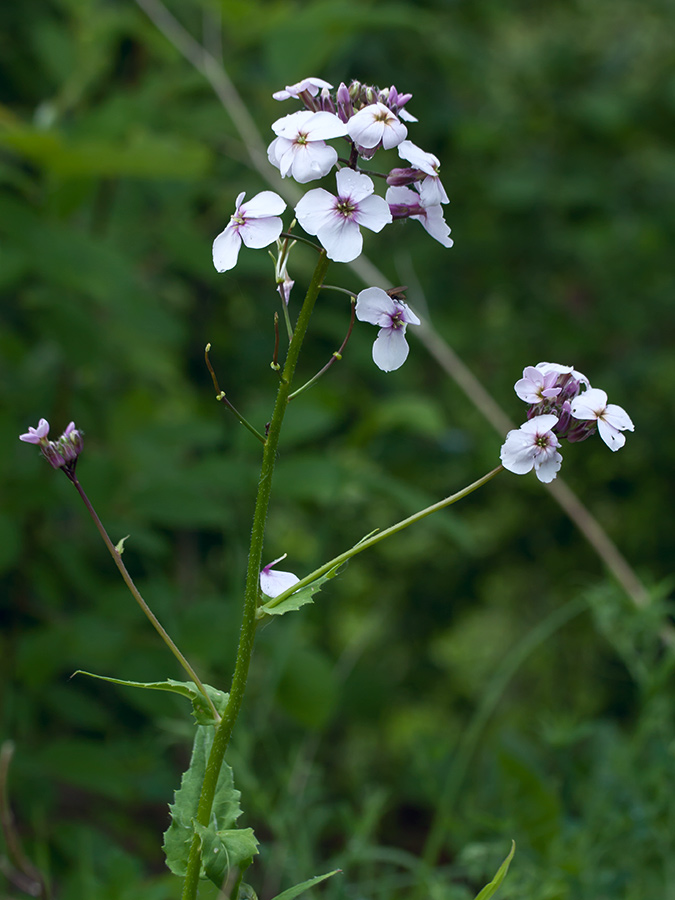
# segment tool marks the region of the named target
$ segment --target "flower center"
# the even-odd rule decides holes
[[[336,212],[346,218],[351,218],[358,207],[348,198],[344,198],[338,197],[336,205]]]

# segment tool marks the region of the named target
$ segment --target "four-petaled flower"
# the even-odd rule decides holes
[[[561,466],[563,456],[556,450],[561,445],[552,430],[559,420],[556,415],[540,415],[526,422],[520,428],[509,431],[500,453],[503,467],[516,474],[525,474],[534,468],[537,478],[544,483],[549,483],[554,479]]]
[[[372,287],[360,292],[357,298],[355,312],[358,319],[380,327],[380,331],[374,343],[372,353],[375,364],[382,370],[386,372],[398,369],[406,360],[409,350],[405,335],[407,325],[420,325],[420,320],[404,302],[393,298],[381,288]]]
[[[285,558],[286,554],[265,566],[261,571],[259,576],[261,592],[268,597],[274,598],[283,593],[301,580],[292,573],[279,570],[275,571],[271,571],[274,566]]]
[[[46,443],[50,427],[48,421],[42,417],[39,421],[37,428],[34,428],[30,426],[28,432],[19,436],[21,441],[37,444]]]
[[[409,140],[404,140],[397,146],[397,151],[400,157],[412,163],[414,167],[424,173],[426,177],[421,180],[420,191],[423,205],[428,207],[437,204],[444,204],[450,202],[439,176],[440,162],[436,156],[424,151]]]
[[[263,191],[244,204],[245,192],[240,193],[235,204],[235,212],[226,228],[216,238],[213,243],[213,262],[217,272],[225,272],[235,267],[242,242],[249,248],[257,249],[265,247],[277,239],[283,229],[283,223],[279,215],[286,209],[286,204],[280,196],[270,191]]]
[[[524,369],[522,378],[515,383],[515,392],[520,399],[529,404],[538,404],[555,397],[561,392],[562,388],[556,384],[558,377],[558,373],[551,369],[545,372],[538,366],[529,366]]]
[[[626,438],[621,432],[625,430],[634,431],[633,422],[623,408],[615,404],[608,404],[607,394],[603,390],[595,388],[589,388],[572,401],[571,412],[575,419],[596,421],[600,436],[607,446],[614,452],[624,446]]]
[[[308,77],[292,85],[288,86],[283,90],[273,93],[273,98],[279,101],[292,98],[296,98],[305,93],[314,98],[323,88],[329,89],[333,86],[325,80],[316,77]]]
[[[303,184],[326,175],[337,161],[338,155],[336,150],[326,144],[325,140],[346,135],[346,125],[335,115],[329,112],[302,110],[284,117],[273,124],[272,129],[278,136],[268,147],[268,160],[280,170],[282,177],[291,176],[298,182]]]
[[[394,148],[407,137],[407,129],[391,111],[380,101],[361,108],[347,123],[349,136],[360,147],[371,149],[381,144],[386,149]]]
[[[338,193],[337,197],[321,188],[310,190],[295,207],[296,219],[308,234],[316,235],[326,250],[329,258],[338,262],[350,262],[360,255],[363,244],[360,225],[377,232],[393,220],[385,199],[374,195],[374,184],[368,176],[346,168],[336,173]]]

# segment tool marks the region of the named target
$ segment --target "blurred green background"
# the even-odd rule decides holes
[[[440,158],[455,248],[445,251],[412,222],[366,237],[365,252],[393,282],[413,285],[409,296],[516,421],[523,413],[512,387],[524,366],[545,359],[575,365],[630,413],[637,428],[616,456],[598,439],[565,448],[564,475],[653,591],[650,607],[638,612],[537,479],[502,474],[479,494],[358,558],[304,610],[261,630],[244,713],[230,755],[246,816],[264,846],[249,878],[262,898],[335,865],[345,871],[320,889],[330,898],[472,898],[517,840],[516,859],[499,896],[531,900],[675,899],[675,738],[672,656],[661,638],[671,580],[675,371],[672,257],[675,197],[673,7],[669,0],[438,0],[434,2],[185,0],[170,5],[186,29],[222,61],[267,141],[271,122],[297,106],[273,102],[271,92],[312,73],[337,84],[351,78],[413,92],[411,139]],[[87,435],[78,475],[115,541],[129,533],[124,558],[151,606],[207,681],[226,688],[235,649],[260,446],[216,403],[202,357],[206,341],[227,396],[261,429],[269,418],[276,383],[269,368],[276,301],[267,253],[243,250],[236,270],[219,276],[211,265],[210,244],[229,219],[237,193],[266,188],[211,87],[132,0],[27,0],[0,8],[0,431],[3,456],[0,520],[2,735],[16,744],[8,786],[19,832],[59,898],[177,898],[181,887],[165,870],[159,842],[192,738],[189,710],[176,699],[69,676],[78,668],[147,682],[181,674],[131,599],[70,484],[16,437],[45,415],[56,434],[73,418]],[[371,363],[372,327],[360,326],[343,361],[290,408],[269,523],[266,560],[288,552],[287,567],[302,575],[362,537],[463,486],[496,465],[501,439],[414,337],[406,367],[386,376]],[[300,370],[310,377],[339,345],[348,324],[343,294],[322,294]],[[301,248],[291,262],[295,309],[311,274],[312,253]],[[333,266],[328,280],[358,290],[365,286],[343,266]],[[430,872],[419,863],[439,836],[438,866]],[[7,878],[5,896],[26,896]]]

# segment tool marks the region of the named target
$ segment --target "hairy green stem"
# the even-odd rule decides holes
[[[327,255],[322,251],[296,324],[283,371],[264,449],[253,520],[245,589],[243,615],[236,661],[228,705],[216,730],[207,765],[196,819],[199,824],[208,826],[219,775],[235,723],[242,705],[253,647],[256,626],[259,595],[259,583],[265,527],[271,492],[273,474],[281,430],[299,354],[316,300],[328,267]],[[201,863],[200,838],[195,834],[192,839],[182,896],[182,900],[196,900]]]
[[[122,559],[121,553],[113,544],[106,530],[76,476],[73,474],[68,476],[78,492],[93,520],[125,583],[136,601],[164,642],[201,693],[204,697],[216,722],[220,717],[214,705],[203,684],[190,664],[161,624],[136,587]]]

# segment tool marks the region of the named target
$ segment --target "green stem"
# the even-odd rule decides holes
[[[271,492],[272,479],[283,419],[287,408],[292,382],[300,351],[318,294],[328,267],[327,255],[322,251],[296,324],[283,371],[264,449],[253,520],[245,589],[243,615],[236,661],[228,704],[216,731],[207,764],[196,819],[199,824],[207,826],[209,822],[219,774],[235,723],[242,705],[253,647],[256,626],[259,595],[259,583],[265,527]],[[195,834],[192,839],[182,896],[182,900],[196,900],[201,863],[200,838]]]
[[[289,396],[289,401],[294,399],[300,394],[312,386],[326,371],[338,360],[342,360],[342,355],[351,335],[353,329],[355,317],[355,299],[352,295],[351,302],[351,314],[350,321],[347,333],[339,349],[333,353],[330,359],[326,365],[308,381]]]
[[[217,723],[220,717],[203,684],[190,664],[183,655],[150,608],[136,587],[122,560],[121,554],[112,542],[90,501],[76,476],[72,473],[69,477],[78,492],[93,520],[124,581],[132,595],[157,632],[204,697]]]
[[[242,425],[248,429],[260,442],[264,444],[266,439],[262,434],[243,417],[226,396],[225,392],[221,390],[218,381],[215,371],[210,361],[209,355],[211,347],[209,342],[205,348],[205,362],[212,379],[216,395],[216,400],[225,404],[228,409],[232,412]]]
[[[395,524],[384,530],[366,538],[338,556],[327,562],[291,587],[259,608],[257,616],[262,617],[269,610],[281,604],[292,594],[312,583],[317,579],[354,556],[426,517],[433,513],[457,502],[470,494],[492,479],[504,467],[500,465],[476,481],[459,491]]]

